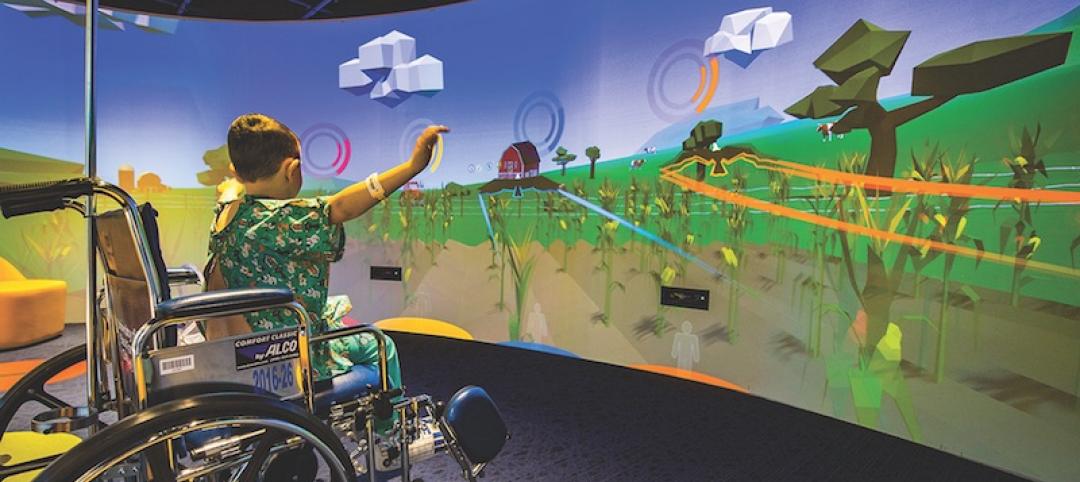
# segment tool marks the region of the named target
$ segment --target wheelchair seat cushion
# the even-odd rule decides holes
[[[354,365],[350,371],[332,378],[315,382],[314,388],[316,413],[323,415],[328,414],[330,406],[334,403],[346,401],[367,394],[369,385],[377,390],[379,383],[379,373],[377,368],[361,365]]]
[[[492,399],[482,388],[474,386],[466,386],[453,395],[447,404],[443,419],[452,429],[460,447],[472,463],[485,463],[491,461],[502,449],[508,437],[508,430],[502,417]]]

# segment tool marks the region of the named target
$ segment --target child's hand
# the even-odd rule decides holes
[[[439,135],[443,133],[449,132],[449,128],[442,125],[430,125],[418,137],[413,155],[410,161],[414,169],[419,172],[426,168],[431,160],[431,155],[438,140]]]

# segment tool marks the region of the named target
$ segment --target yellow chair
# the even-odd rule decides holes
[[[431,319],[410,317],[401,317],[386,319],[376,322],[375,326],[383,330],[438,336],[466,340],[474,340],[473,336],[467,331],[455,325],[444,321]]]
[[[69,433],[43,434],[32,432],[8,432],[0,435],[0,460],[6,460],[3,465],[9,466],[28,461],[50,456],[63,454],[81,442],[79,437]],[[37,470],[6,478],[5,482],[30,482],[41,470]]]
[[[67,285],[64,281],[50,280],[28,279],[6,260],[0,257],[0,350],[22,347],[60,335],[64,327]]]

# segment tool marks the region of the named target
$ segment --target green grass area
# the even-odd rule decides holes
[[[909,175],[912,156],[921,156],[934,145],[946,150],[949,160],[961,156],[977,158],[975,183],[1005,187],[1011,177],[1003,159],[1016,157],[1021,131],[1041,127],[1043,133],[1037,150],[1049,169],[1047,177],[1039,176],[1038,185],[1060,190],[1080,191],[1080,97],[1075,96],[1075,86],[1080,84],[1080,66],[1075,49],[1065,65],[985,92],[961,96],[898,129],[897,176]],[[748,145],[767,157],[836,169],[841,158],[868,152],[870,140],[866,131],[857,131],[830,142],[823,142],[816,130],[817,123],[835,119],[793,121],[721,139],[720,145]],[[568,186],[583,182],[587,192],[592,193],[607,179],[624,191],[635,177],[638,182],[655,183],[661,167],[675,158],[679,149],[671,148],[654,153],[598,162],[595,179],[590,179],[587,159],[567,169],[565,177],[553,170],[543,174]],[[1045,205],[1034,209],[1032,222],[1043,242],[1033,259],[1062,266],[1074,266],[1074,253],[1070,248],[1080,232],[1080,206]],[[1006,203],[995,210],[993,200],[973,200],[967,227],[968,235],[982,240],[989,251],[999,251],[1002,226],[1012,226],[1016,217]],[[955,267],[952,278],[975,285],[1007,291],[1012,267],[963,260]],[[1023,294],[1070,304],[1080,303],[1075,295],[1078,280],[1028,271],[1031,281],[1023,288]],[[710,199],[697,199],[691,224],[698,246],[727,240],[722,220],[710,212]],[[747,174],[749,195],[770,200],[767,173],[737,161],[731,166]],[[744,238],[747,243],[767,244],[780,234],[769,227],[768,215],[752,215],[751,225]],[[810,249],[811,227],[800,222],[787,222],[784,231],[798,236],[800,249]],[[1049,31],[1076,30],[1076,11],[1045,29]],[[593,215],[581,230],[586,240],[594,242],[598,218]],[[919,100],[908,95],[882,101],[892,109]],[[792,179],[793,197],[807,194],[808,181]],[[932,277],[940,275],[942,260],[929,265],[922,274]],[[648,161],[641,169],[630,171],[630,160],[643,157]],[[804,202],[795,199],[788,204],[796,208],[809,208]],[[658,220],[642,226],[653,231],[659,230]],[[722,186],[728,182],[723,178],[712,178],[708,181]],[[459,239],[468,244],[476,243],[476,235]],[[620,229],[620,242],[625,242],[631,235]],[[474,231],[483,221],[467,223]],[[865,250],[855,249],[862,258]],[[615,214],[621,214],[621,203]]]
[[[57,175],[78,176],[83,170],[82,164],[27,153],[8,149],[0,148],[0,182],[14,182],[7,179],[11,173],[27,173],[36,174],[39,180],[49,175]]]
[[[939,145],[951,159],[961,155],[977,157],[977,182],[1000,186],[1008,182],[1008,170],[1001,160],[1017,156],[1017,139],[1024,129],[1042,128],[1043,134],[1038,151],[1051,171],[1040,184],[1063,190],[1080,190],[1080,169],[1067,170],[1080,165],[1080,97],[1075,95],[1075,86],[1080,84],[1080,58],[1077,54],[1077,35],[1067,64],[985,92],[961,96],[898,129],[898,177],[910,170],[912,155],[921,155],[932,145]],[[792,121],[720,139],[721,145],[749,145],[763,156],[836,169],[841,158],[867,152],[871,140],[865,131],[854,131],[843,138],[824,143],[815,126],[828,119]],[[138,197],[153,202],[160,212],[163,249],[170,264],[203,262],[214,196],[213,188],[185,189]],[[596,192],[605,179],[623,193],[634,180],[656,192],[660,169],[679,153],[676,147],[655,152],[597,162],[595,179],[589,179],[589,162],[583,156],[562,175],[555,169],[543,175],[570,188],[580,182],[590,200],[597,202]],[[475,193],[482,183],[467,186],[474,194],[454,201],[451,216],[437,208],[434,223],[428,221],[431,213],[419,204],[413,207],[409,238],[422,241],[451,239],[472,246],[488,242],[488,229]],[[582,209],[550,214],[537,208],[546,194],[526,191],[524,199],[510,201],[507,214],[513,232],[532,231],[536,240],[545,244],[560,239],[571,242],[580,238],[594,244],[601,218],[589,212],[579,229],[562,230],[558,222],[584,214]],[[7,221],[12,229],[0,230],[0,255],[16,260],[31,273],[51,274],[81,285],[77,268],[65,268],[71,261],[40,260],[23,233],[45,236],[58,228],[43,218],[30,216]],[[1044,243],[1033,259],[1069,267],[1074,263],[1070,247],[1080,230],[1080,206],[1042,206],[1034,210],[1032,221]],[[81,165],[0,149],[0,183],[23,182],[78,175]],[[397,194],[371,212],[345,226],[351,238],[372,241],[403,238],[401,197]],[[696,248],[728,242],[724,219],[717,212],[715,201],[695,194],[689,224]],[[968,221],[967,234],[983,240],[990,251],[998,250],[1001,226],[1012,223],[1010,208],[992,209],[993,201],[975,201]],[[765,244],[794,235],[801,250],[811,248],[811,226],[792,221],[777,229],[766,214],[751,213],[751,223],[743,238],[746,243]],[[965,261],[957,264],[953,278],[988,288],[1004,289],[1011,275],[1010,267]],[[1077,280],[1030,273],[1033,280],[1024,288],[1024,294],[1076,305]],[[736,161],[731,167],[747,174],[747,194],[771,201],[766,172]],[[1077,30],[1078,9],[1038,31]],[[663,230],[663,220],[654,213],[640,227],[655,233]],[[808,181],[792,178],[793,198],[807,194]],[[918,100],[907,95],[882,101],[892,109]],[[308,195],[325,194],[339,186],[323,183],[304,192]],[[72,252],[79,253],[85,240],[77,229],[71,241]],[[616,242],[622,244],[633,238],[627,229],[619,229]],[[645,158],[646,162],[640,169],[630,170],[631,159]],[[923,272],[932,277],[942,269],[937,261]],[[701,252],[701,258],[719,265],[712,253]],[[796,198],[787,204],[806,210],[806,204]],[[622,194],[613,211],[623,215]],[[726,178],[710,178],[709,182],[724,185]],[[435,189],[425,195],[439,195]]]

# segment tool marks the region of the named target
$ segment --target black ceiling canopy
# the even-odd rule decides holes
[[[466,0],[100,0],[100,7],[155,15],[194,18],[254,21],[275,21],[320,20],[357,17],[424,9],[461,2]]]

